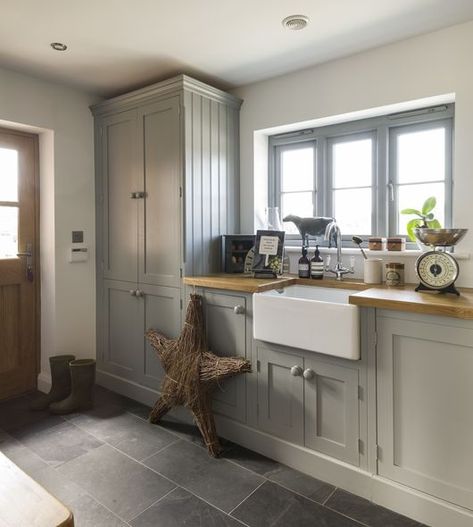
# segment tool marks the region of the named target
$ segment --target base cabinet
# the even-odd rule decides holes
[[[473,328],[470,321],[451,321],[437,317],[426,317],[416,320],[385,315],[377,317],[378,345],[378,386],[378,439],[381,450],[378,465],[379,474],[385,477],[431,495],[473,510],[473,385],[472,381],[473,363]]]
[[[258,425],[264,430],[281,438],[355,465],[359,467],[359,402],[358,398],[359,384],[359,369],[320,358],[314,353],[298,351],[257,342],[256,347],[258,377],[257,381],[258,415]]]
[[[147,329],[155,328],[169,337],[174,337],[178,335],[180,330],[180,289],[174,288],[105,280],[103,284],[101,326],[102,354],[99,358],[102,371],[124,378],[151,388],[158,389],[163,376],[163,372],[157,355],[147,342],[144,336]]]
[[[247,348],[247,326],[249,326],[247,308],[247,297],[242,296],[210,292],[204,292],[204,307],[208,344],[210,350],[218,356],[231,356],[248,357]],[[215,389],[213,397],[213,408],[216,413],[241,422],[246,422],[247,388],[247,382],[246,373],[226,380]]]

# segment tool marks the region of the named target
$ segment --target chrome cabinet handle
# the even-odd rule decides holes
[[[309,369],[304,370],[303,375],[304,379],[309,380],[313,378],[315,374],[315,373],[312,369],[308,368]]]
[[[136,199],[137,197],[137,192],[131,192],[130,196],[132,200],[133,199]]]
[[[243,305],[238,305],[233,308],[234,314],[240,315],[245,313],[245,309]]]
[[[137,199],[141,199],[146,197],[146,193],[143,191],[139,191],[141,192],[136,192],[135,194]]]
[[[129,290],[130,295],[132,296],[136,296],[137,292],[136,290]]]
[[[142,297],[144,296],[144,292],[138,289],[137,291],[136,289],[136,296],[138,297]]]
[[[303,370],[300,366],[296,365],[291,368],[290,372],[292,376],[301,376],[303,372]]]

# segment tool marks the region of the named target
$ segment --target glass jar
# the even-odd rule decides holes
[[[392,262],[385,264],[385,281],[387,286],[389,287],[404,286],[404,263],[399,263]]]
[[[383,238],[379,237],[370,237],[368,240],[368,249],[372,251],[379,251],[383,250]]]

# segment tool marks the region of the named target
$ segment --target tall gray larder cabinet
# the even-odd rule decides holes
[[[147,328],[155,328],[170,336],[176,336],[180,330],[185,306],[182,276],[215,272],[219,270],[219,235],[239,231],[239,116],[240,100],[226,93],[183,75],[171,79],[103,102],[92,107],[95,120],[97,227],[97,352],[99,382],[132,396],[141,387],[158,388],[163,373],[158,361],[143,337]]]

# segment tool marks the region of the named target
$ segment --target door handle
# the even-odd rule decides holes
[[[240,315],[245,313],[245,309],[243,305],[238,305],[233,308],[234,314]]]
[[[309,380],[313,378],[315,373],[312,369],[308,368],[309,369],[304,370],[303,375],[304,379]]]
[[[30,243],[26,243],[25,246],[25,251],[16,253],[18,257],[26,257],[26,277],[28,281],[32,282],[34,278],[33,271],[33,253],[32,244]]]
[[[301,376],[303,372],[303,370],[300,366],[296,365],[290,369],[291,376]]]

